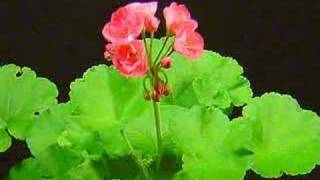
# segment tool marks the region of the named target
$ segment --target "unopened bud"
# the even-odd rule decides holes
[[[161,62],[161,66],[166,69],[170,68],[172,65],[172,61],[170,57],[166,57],[162,59]]]
[[[149,99],[150,101],[152,97],[153,99],[152,92],[149,91],[145,93],[144,96],[145,100],[149,101]]]
[[[160,102],[161,96],[160,94],[156,93],[155,93],[152,98],[153,98],[153,101],[158,102]]]
[[[160,96],[164,95],[166,87],[163,81],[161,81],[157,82],[157,83],[154,88],[155,88],[156,94],[159,94]]]
[[[164,95],[167,96],[172,93],[172,90],[170,86],[166,86],[165,88]]]

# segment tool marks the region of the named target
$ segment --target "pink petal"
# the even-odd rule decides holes
[[[105,25],[102,31],[102,33],[106,40],[107,40],[113,43],[121,43],[131,41],[139,36],[142,31],[144,24],[144,17],[141,13],[137,13],[124,7],[120,8],[112,14],[111,21]]]
[[[155,14],[157,10],[158,4],[157,2],[152,2],[144,3],[134,2],[136,3],[131,3],[124,7],[131,9],[141,11],[147,14],[153,15]]]
[[[181,35],[176,38],[174,45],[175,50],[186,57],[187,59],[192,60],[199,58],[203,54],[204,50],[204,42],[203,38],[198,32],[190,31],[184,31]]]
[[[166,21],[166,25],[168,29],[171,29],[171,25],[176,22],[179,23],[183,21],[185,21],[191,19],[191,16],[189,11],[185,5],[178,5],[178,4],[174,2],[168,7],[164,8],[163,13]]]
[[[133,41],[128,43],[118,44],[115,48],[115,53],[112,61],[114,65],[119,71],[122,75],[129,77],[143,76],[146,74],[148,66],[147,65],[147,56],[144,49],[144,45],[142,41],[140,40],[135,40]]]
[[[148,32],[152,32],[156,31],[158,27],[160,22],[155,16],[155,14],[157,10],[157,6],[158,6],[157,2],[141,3],[138,2],[129,4],[126,6],[124,6],[132,11],[136,11],[134,12],[141,14],[144,18],[144,23],[145,27]]]

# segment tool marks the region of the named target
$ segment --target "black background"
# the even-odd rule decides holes
[[[276,91],[290,94],[298,100],[303,108],[310,109],[320,113],[320,82],[319,78],[320,70],[319,48],[320,18],[320,2],[316,0],[312,1],[296,0],[254,0],[250,1],[244,0],[192,0],[188,1],[176,1],[187,4],[194,18],[199,21],[199,31],[204,35],[206,43],[206,49],[211,49],[224,55],[235,57],[244,68],[246,75],[250,81],[256,95],[260,95],[265,92]],[[105,22],[110,18],[110,14],[121,5],[125,5],[129,1],[113,0],[0,0],[0,64],[14,63],[18,65],[31,67],[40,75],[48,78],[56,83],[59,89],[61,102],[67,100],[68,88],[69,83],[79,76],[89,67],[95,64],[106,63],[103,59],[104,41],[101,35],[101,30]],[[0,154],[0,175],[4,175],[12,165],[29,155],[24,143],[16,141],[13,146],[8,152]],[[290,180],[301,179],[305,180],[320,179],[320,168],[316,168],[311,174],[304,176],[280,178]],[[247,179],[263,179],[250,172]],[[159,1],[161,9],[171,1]]]

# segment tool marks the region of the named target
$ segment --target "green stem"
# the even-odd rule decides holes
[[[167,57],[165,56],[170,56],[167,54],[173,52],[174,41],[173,41],[167,50],[164,54],[162,58]]]
[[[156,168],[159,172],[161,160],[162,156],[161,158],[162,141],[161,126],[161,119],[160,114],[159,103],[154,101],[153,100],[153,104],[155,119],[156,130],[157,140],[157,155],[156,164]]]
[[[159,60],[163,51],[164,50],[169,39],[169,36],[167,36],[163,45],[156,58],[154,62],[154,65],[155,63],[156,65]]]
[[[135,154],[134,150],[126,135],[123,130],[121,130],[121,134],[127,145],[128,146],[130,155],[135,162],[139,167],[143,174],[146,180],[151,180],[148,170],[144,165],[140,163],[140,162]]]
[[[166,55],[169,57],[173,54],[174,50],[173,49]]]
[[[150,45],[150,49],[149,56],[150,62],[152,62],[152,52],[153,48],[152,50],[153,46],[154,32],[152,32],[151,35]]]
[[[142,33],[142,37],[145,47],[146,53],[148,56],[148,61],[149,65],[151,65],[151,61],[152,63],[150,56],[150,55],[147,44],[146,37],[146,33],[145,28]],[[149,50],[152,51],[152,49]]]
[[[171,55],[174,51],[173,48],[174,44],[174,40],[170,45],[168,49],[166,51],[161,57],[160,59],[163,59],[164,57],[171,56]],[[158,62],[157,66],[160,66],[160,63],[162,62]]]

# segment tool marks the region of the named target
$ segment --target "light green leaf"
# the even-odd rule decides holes
[[[88,154],[93,156],[97,156],[97,158],[104,154],[104,147],[98,132],[92,131],[83,127],[74,119],[69,119],[71,120],[66,122],[66,123],[64,132],[57,138],[57,142],[61,147],[68,148],[72,149],[72,150],[77,152],[80,154]]]
[[[40,152],[44,150],[48,147],[52,145],[57,143],[58,138],[64,130],[65,128],[66,121],[71,115],[72,110],[70,106],[67,104],[60,104],[53,106],[36,118],[30,131],[30,133],[28,137],[27,138],[27,142],[30,149],[33,155],[37,156]]]
[[[136,154],[138,154],[140,159],[147,159],[151,158],[152,160],[156,154],[156,145],[157,147],[156,139],[154,115],[153,114],[152,108],[147,108],[144,114],[138,117],[134,117],[126,126],[124,130],[124,132],[129,142],[133,147],[135,151]],[[142,152],[138,152],[141,151],[142,149]]]
[[[38,156],[34,158],[30,158],[24,161],[20,164],[14,167],[10,171],[10,179],[15,180],[29,180],[33,179],[38,180],[48,179],[59,180],[79,180],[88,178],[93,179],[100,179],[104,175],[99,173],[105,173],[97,170],[99,168],[96,168],[89,157],[84,158],[67,149],[64,149],[54,145],[49,147],[45,150],[38,154]]]
[[[101,65],[89,69],[82,79],[76,80],[71,86],[71,105],[75,108],[72,116],[72,120],[67,123],[65,132],[59,138],[60,144],[67,144],[73,149],[83,150],[85,149],[91,153],[101,154],[100,147],[104,147],[109,156],[114,157],[127,155],[129,152],[128,148],[121,134],[121,130],[124,130],[138,157],[142,161],[148,165],[155,155],[156,141],[156,137],[154,121],[154,116],[151,102],[147,102],[143,97],[143,87],[141,79],[129,78],[122,77],[116,70],[111,67]],[[168,133],[166,119],[164,119],[162,123],[164,142],[164,147],[163,151],[169,151],[173,148]]]
[[[41,173],[43,176],[50,177],[57,177],[61,176],[67,172],[72,168],[76,166],[82,162],[83,158],[79,156],[79,155],[68,149],[65,149],[60,147],[56,145],[53,145],[48,148],[44,151],[37,155],[36,160],[39,165],[41,168]]]
[[[0,67],[0,80],[1,84],[0,89],[0,121],[4,121],[6,123],[0,123],[2,127],[5,125],[11,135],[20,140],[24,140],[28,132],[36,113],[40,113],[45,110],[50,106],[56,103],[56,99],[58,92],[55,85],[48,80],[43,78],[36,77],[36,75],[31,69],[27,68],[21,68],[17,66],[13,65],[8,65]]]
[[[178,173],[176,179],[183,179],[224,180],[241,180],[244,176],[246,171],[250,166],[252,152],[248,150],[250,140],[249,133],[245,133],[247,128],[245,124],[237,122],[239,121],[231,122],[227,118],[219,109],[207,110],[197,107],[193,107],[192,109],[178,110],[175,116],[170,118],[169,121],[172,122],[171,130],[174,139],[183,154],[183,170]]]
[[[70,104],[58,104],[53,106],[46,111],[42,113],[39,117],[35,119],[34,123],[27,138],[27,142],[30,149],[33,155],[36,156],[43,151],[46,151],[48,147],[54,145],[58,145],[63,148],[70,149],[76,152],[80,155],[85,153],[95,156],[101,156],[103,153],[103,148],[101,140],[97,132],[93,132],[82,127],[72,117],[74,109]]]
[[[111,156],[120,156],[128,153],[127,147],[121,135],[120,130],[123,129],[124,125],[135,117],[137,117],[145,111],[149,105],[143,98],[143,87],[141,78],[127,78],[122,76],[112,67],[108,67],[104,65],[96,66],[90,69],[85,73],[83,78],[77,80],[71,84],[71,89],[70,96],[71,104],[75,107],[74,118],[81,126],[93,132],[97,132],[107,153]]]
[[[1,129],[0,130],[0,152],[4,152],[5,151],[10,147],[12,142],[11,143],[11,139],[9,135],[5,130]]]
[[[157,145],[156,138],[156,134],[155,121],[152,107],[147,108],[144,114],[138,117],[133,118],[133,120],[128,123],[125,128],[125,132],[127,136],[129,141],[138,155],[141,160],[146,160],[150,162],[156,155],[156,149]],[[176,107],[171,105],[160,105],[161,118],[161,122],[162,144],[162,153],[171,153],[175,151],[175,146],[172,141],[171,136],[169,129],[169,123],[167,117],[174,116]]]
[[[254,158],[253,170],[264,177],[279,177],[284,173],[291,175],[304,174],[310,172],[320,161],[320,119],[318,115],[311,111],[303,110],[299,105],[295,99],[287,95],[282,95],[275,93],[267,93],[260,97],[254,98],[243,110],[244,121],[248,123],[252,130]]]
[[[199,104],[207,106],[212,106],[224,109],[228,108],[232,104],[236,106],[241,106],[251,99],[252,95],[252,91],[250,88],[250,83],[246,78],[242,76],[243,70],[241,66],[233,59],[229,57],[224,57],[211,51],[205,51],[204,55],[200,58],[192,61],[188,60],[183,56],[174,52],[172,56],[173,62],[173,67],[165,71],[168,75],[170,86],[172,84],[173,94],[164,100],[169,104],[180,105],[186,107],[191,107],[196,104]],[[156,53],[162,47],[163,41],[155,39],[153,44]]]
[[[98,171],[94,168],[93,163],[90,159],[86,159],[86,160],[77,166],[69,170],[67,174],[67,179],[74,180],[89,180],[87,179],[94,180],[101,180],[102,178]],[[100,163],[99,165],[101,165]],[[105,169],[104,170],[105,172]]]
[[[200,103],[209,106],[214,106],[219,107],[223,109],[229,108],[231,104],[237,106],[241,106],[251,98],[252,94],[250,87],[249,81],[242,76],[234,77],[233,76],[234,80],[229,80],[225,81],[213,76],[201,79],[195,79],[193,82],[193,87],[196,95]],[[226,78],[225,76],[222,78]]]
[[[24,160],[19,164],[11,168],[10,171],[9,179],[12,180],[43,180],[42,177],[40,168],[34,158],[29,158]]]

